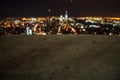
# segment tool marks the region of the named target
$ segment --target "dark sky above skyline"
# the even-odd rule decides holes
[[[65,11],[65,10],[69,10],[68,11],[69,16],[120,16],[120,11],[119,7],[120,1],[118,0],[0,0],[0,17],[17,17],[21,16],[36,17],[46,16],[53,15],[55,16],[64,15]],[[50,9],[51,11],[49,12],[48,10]]]

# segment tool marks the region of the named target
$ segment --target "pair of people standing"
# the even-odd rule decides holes
[[[27,26],[26,29],[26,34],[28,35],[32,35],[32,29],[31,31],[30,27]]]

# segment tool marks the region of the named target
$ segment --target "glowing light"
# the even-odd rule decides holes
[[[70,0],[71,3],[73,3],[73,0]]]
[[[51,12],[51,9],[48,9],[48,12]]]

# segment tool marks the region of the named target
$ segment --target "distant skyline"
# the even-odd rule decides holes
[[[120,1],[118,0],[0,0],[0,17],[25,17],[23,16],[30,17],[39,17],[52,16],[52,15],[56,16],[63,15],[65,14],[65,10],[67,10],[69,15],[69,16],[73,16],[77,17],[82,16],[116,16],[120,17],[120,12],[119,5]]]

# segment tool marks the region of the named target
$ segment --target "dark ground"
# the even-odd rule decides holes
[[[0,39],[0,80],[120,80],[120,36],[115,36],[95,35],[66,35],[58,36],[54,35],[46,36],[28,36],[18,35],[16,36],[1,36]]]

